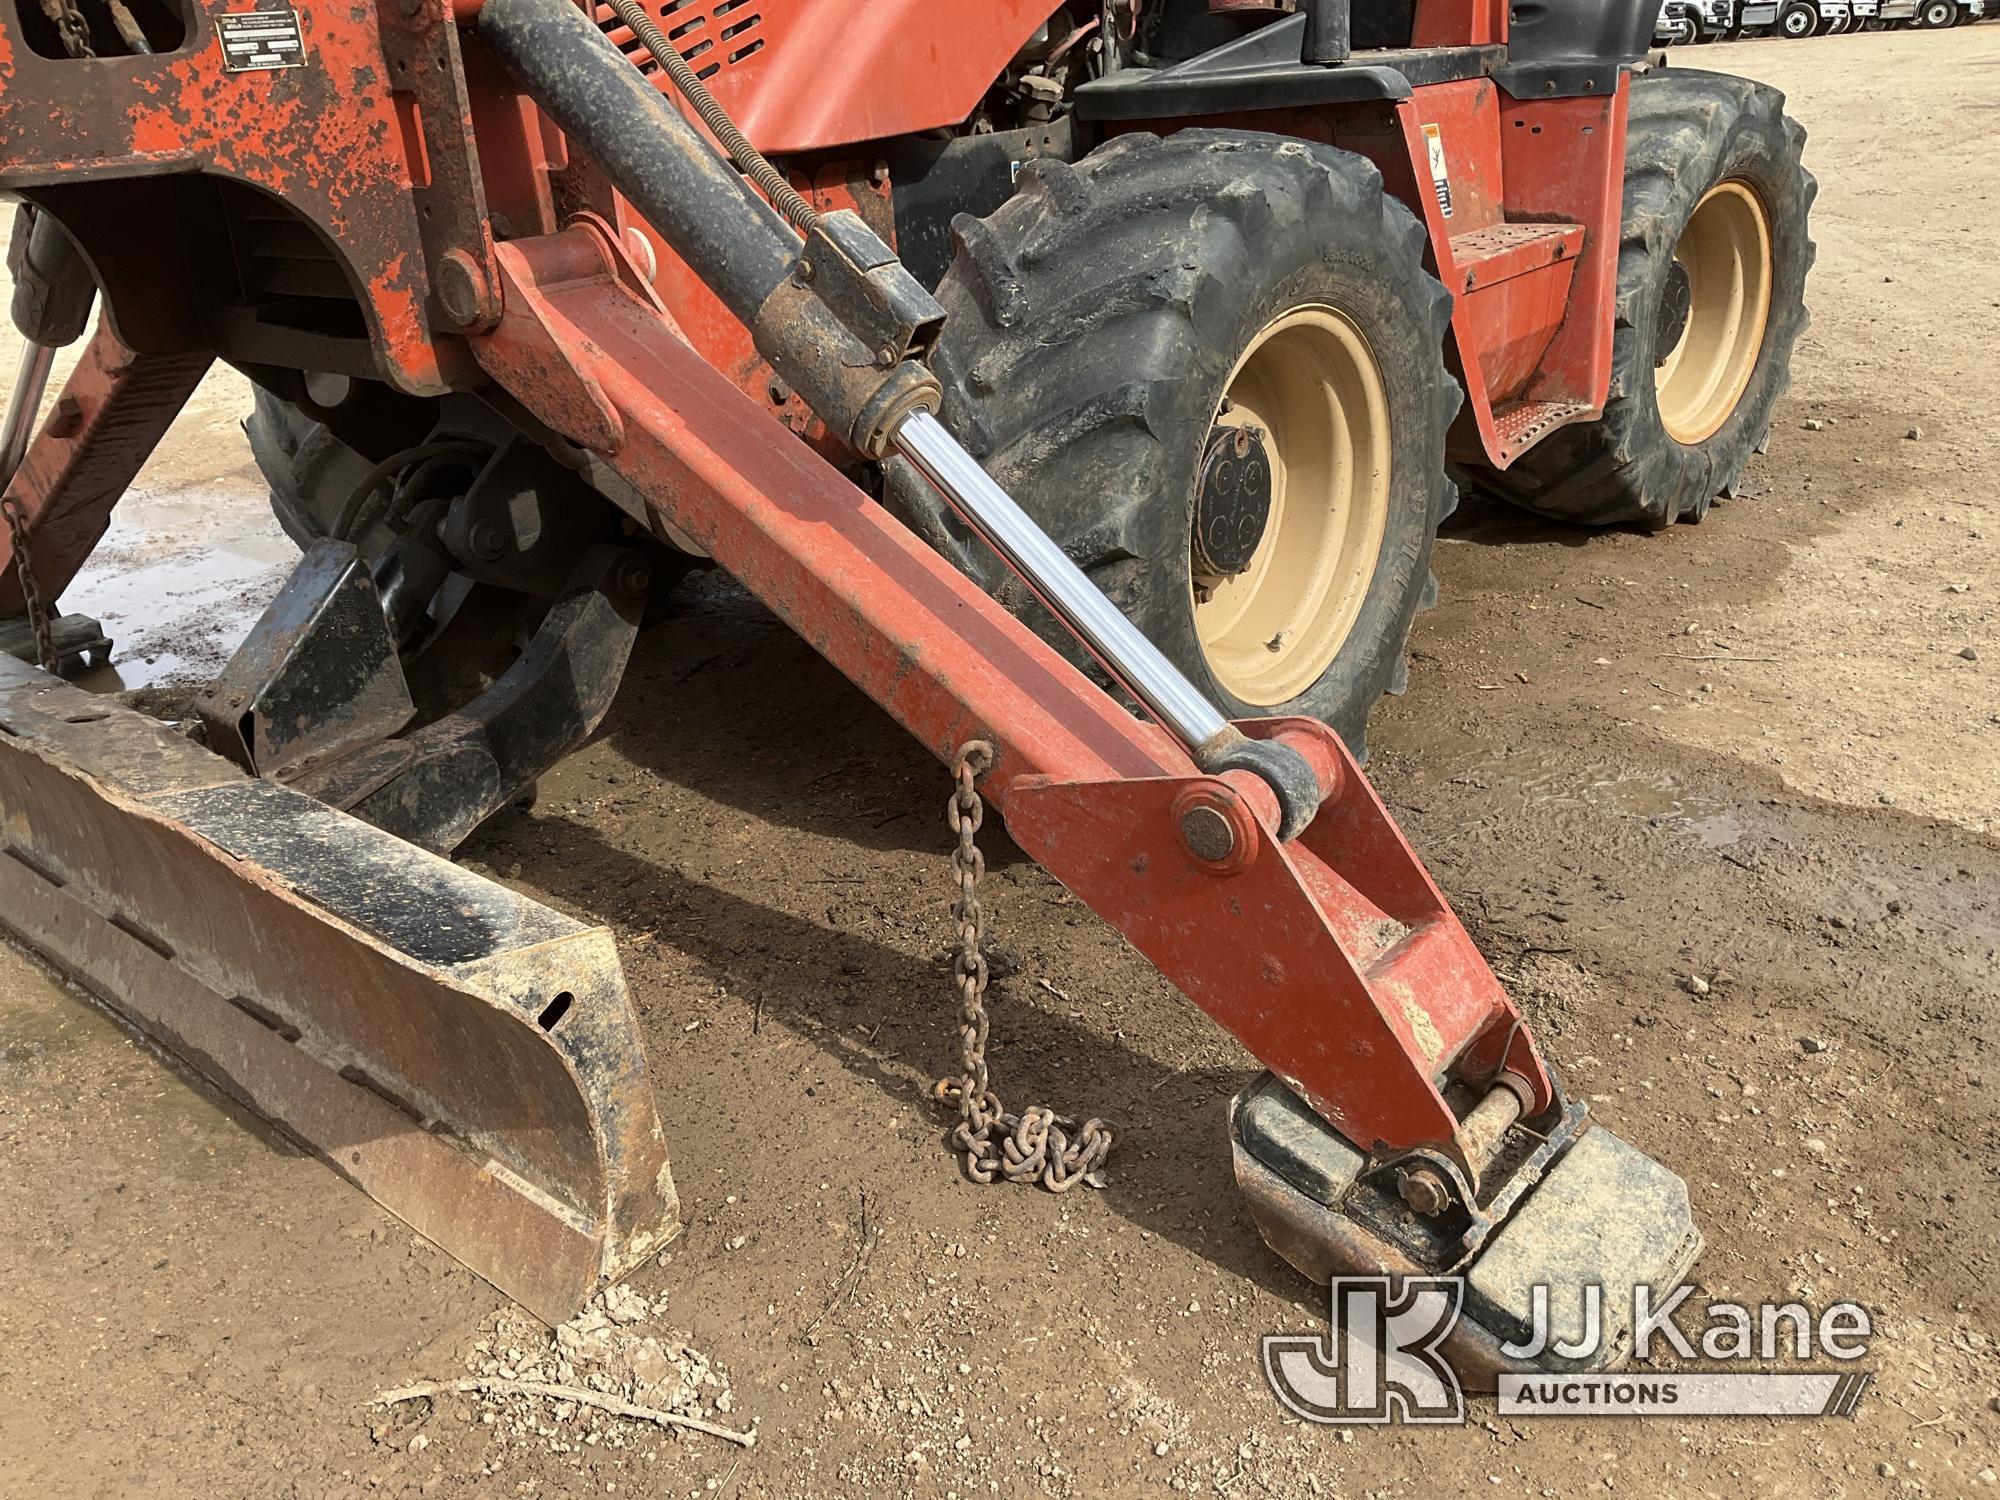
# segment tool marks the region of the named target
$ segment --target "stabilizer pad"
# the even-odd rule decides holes
[[[1608,1131],[1582,1120],[1554,1155],[1532,1129],[1521,1128],[1497,1160],[1515,1163],[1512,1179],[1487,1181],[1481,1200],[1510,1203],[1503,1219],[1482,1237],[1454,1233],[1451,1221],[1424,1221],[1385,1192],[1367,1156],[1331,1129],[1268,1073],[1231,1101],[1230,1133],[1237,1180],[1266,1243],[1298,1271],[1320,1284],[1335,1276],[1456,1276],[1465,1280],[1464,1314],[1441,1350],[1472,1389],[1489,1389],[1498,1373],[1614,1369],[1630,1358],[1636,1288],[1651,1287],[1655,1304],[1681,1281],[1702,1247],[1685,1186],[1677,1176]],[[1599,1336],[1588,1351],[1570,1358],[1555,1353],[1558,1342],[1573,1348],[1585,1325],[1586,1287],[1597,1286]],[[1536,1286],[1547,1287],[1542,1339],[1535,1325]],[[1502,1351],[1503,1343],[1538,1351],[1518,1358]]]

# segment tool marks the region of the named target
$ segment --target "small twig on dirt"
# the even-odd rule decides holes
[[[532,1395],[555,1401],[567,1401],[589,1406],[630,1419],[700,1432],[748,1449],[756,1443],[756,1432],[732,1430],[697,1418],[655,1408],[636,1405],[584,1387],[493,1377],[469,1377],[446,1381],[428,1381],[377,1393],[366,1405],[383,1406],[450,1393],[478,1393],[494,1395]]]
[[[1939,1425],[1949,1420],[1952,1414],[1947,1411],[1941,1410],[1938,1416],[1923,1422],[1915,1423],[1912,1430],[1919,1430]]]
[[[1046,979],[1038,976],[1035,983],[1056,998],[1066,1003],[1070,1003],[1070,996],[1064,991]]]
[[[725,659],[728,653],[716,652],[702,659],[684,670],[675,680],[676,685],[684,684]]]
[[[870,1216],[866,1192],[860,1193],[860,1206],[857,1245],[849,1265],[837,1282],[827,1302],[800,1334],[801,1343],[815,1344],[813,1336],[817,1328],[832,1311],[851,1296],[863,1273],[879,1233]]]
[[[1598,610],[1605,610],[1609,608],[1607,605],[1581,595],[1573,596],[1577,602]]]
[[[753,1013],[753,1035],[760,1034],[764,1010],[764,997],[760,994],[755,1001]]]
[[[1778,657],[1764,656],[1747,656],[1725,653],[1692,654],[1672,653],[1655,653],[1659,658],[1699,662],[1710,661],[1761,663],[1775,663],[1784,659]]]
[[[1757,867],[1726,851],[1718,851],[1722,860],[1750,873],[1759,873]]]
[[[1175,1078],[1179,1077],[1188,1067],[1192,1059],[1192,1055],[1186,1057],[1168,1074],[1163,1077],[1154,1084],[1150,1091],[1157,1091]]]

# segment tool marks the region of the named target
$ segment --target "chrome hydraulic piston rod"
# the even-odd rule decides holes
[[[1323,793],[1307,759],[1287,745],[1245,737],[1058,547],[937,421],[938,385],[923,362],[944,312],[852,212],[819,215],[803,242],[724,157],[570,0],[482,0],[476,22],[479,35],[563,130],[603,168],[617,188],[753,334],[759,351],[831,427],[869,458],[900,451],[1116,680],[1209,773],[1250,770],[1270,787],[1279,804],[1279,836],[1293,838],[1310,822]]]

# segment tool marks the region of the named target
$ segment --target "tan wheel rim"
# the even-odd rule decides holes
[[[1265,530],[1248,564],[1232,577],[1194,575],[1195,622],[1205,656],[1217,680],[1239,700],[1264,707],[1287,702],[1312,686],[1332,663],[1354,626],[1377,568],[1387,524],[1390,491],[1391,435],[1387,394],[1379,365],[1358,326],[1334,308],[1312,304],[1291,310],[1262,329],[1232,371],[1215,422],[1261,429],[1271,469],[1272,500]]]
[[[1730,179],[1716,186],[1697,204],[1674,253],[1689,278],[1689,315],[1678,341],[1656,368],[1656,392],[1661,419],[1669,436],[1685,446],[1700,443],[1717,431],[1728,419],[1747,388],[1761,352],[1772,299],[1773,274],[1769,215],[1755,191],[1745,182]]]

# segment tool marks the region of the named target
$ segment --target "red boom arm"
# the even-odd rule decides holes
[[[1162,732],[1134,718],[710,367],[641,295],[611,236],[585,221],[557,235],[498,247],[505,316],[474,348],[480,364],[548,425],[601,454],[645,496],[658,522],[691,538],[942,759],[971,737],[992,740],[999,754],[985,785],[1018,842],[1357,1145],[1398,1151],[1426,1144],[1463,1159],[1443,1085],[1456,1080],[1483,1092],[1507,1071],[1528,1085],[1534,1113],[1550,1103],[1550,1082],[1517,1012],[1335,734],[1312,720],[1269,720],[1242,725],[1252,736],[1281,737],[1310,756],[1334,790],[1306,834],[1288,846],[1272,835],[1273,802],[1253,776],[1205,777]],[[1180,835],[1184,813],[1201,805],[1228,819],[1234,848],[1221,860],[1200,858]]]

